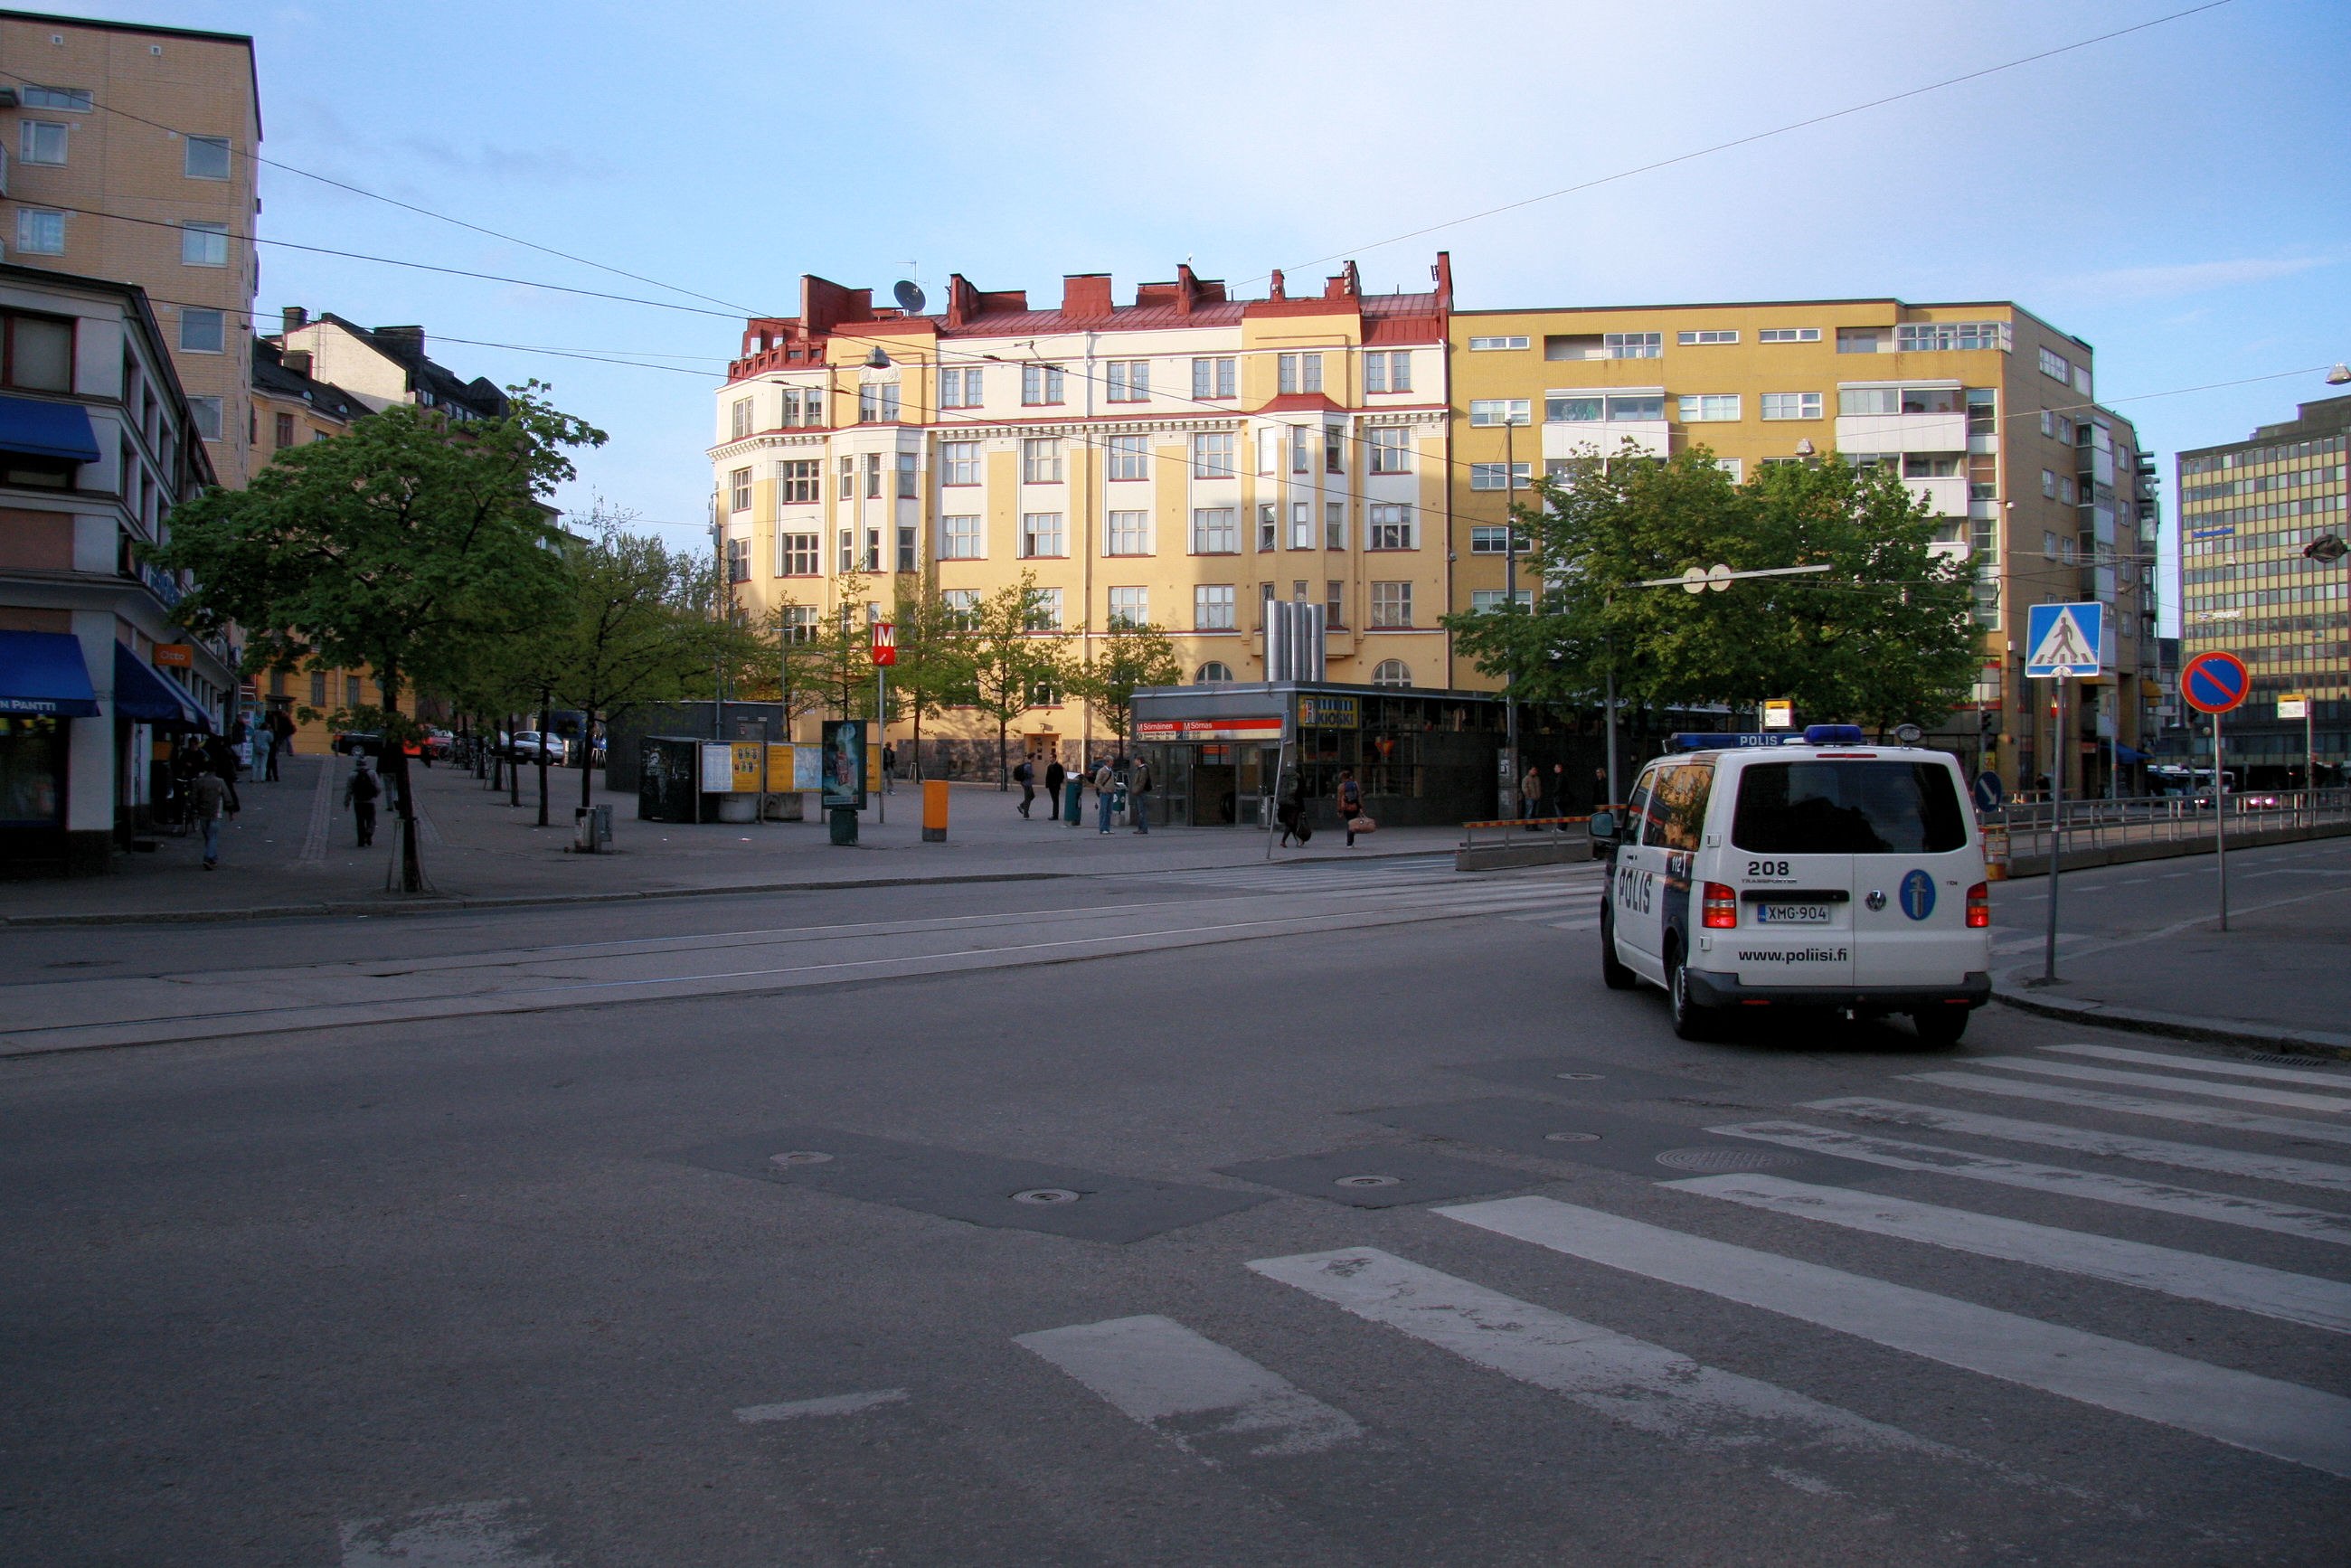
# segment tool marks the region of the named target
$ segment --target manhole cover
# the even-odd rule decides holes
[[[1401,1184],[1401,1178],[1380,1175],[1356,1175],[1337,1178],[1333,1185],[1347,1188],[1371,1188],[1395,1186]]]
[[[1036,1206],[1063,1205],[1079,1201],[1081,1196],[1079,1192],[1071,1189],[1053,1187],[1043,1187],[1023,1190],[1011,1195],[1014,1202]]]
[[[1604,1076],[1599,1073],[1582,1071],[1562,1071],[1554,1074],[1555,1078],[1566,1081],[1580,1082],[1600,1081]]]
[[[1544,1135],[1546,1141],[1564,1144],[1599,1141],[1601,1135],[1590,1133],[1563,1131],[1551,1133]]]
[[[834,1156],[830,1154],[813,1150],[796,1150],[780,1153],[770,1156],[770,1163],[784,1167],[809,1166],[831,1162]]]
[[[1794,1166],[1802,1163],[1802,1155],[1782,1151],[1703,1146],[1663,1151],[1655,1156],[1657,1163],[1673,1169],[1705,1174],[1751,1172]]]

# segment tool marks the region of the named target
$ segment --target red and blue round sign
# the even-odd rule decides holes
[[[2243,663],[2233,653],[2215,652],[2198,655],[2186,665],[2181,675],[2181,696],[2193,709],[2208,714],[2220,714],[2232,710],[2244,702],[2250,687],[2250,676]]]

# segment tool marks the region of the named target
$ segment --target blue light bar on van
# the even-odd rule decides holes
[[[1861,727],[1846,725],[1813,725],[1802,731],[1729,732],[1676,732],[1667,737],[1667,749],[1673,751],[1776,747],[1784,746],[1866,744],[1865,733]]]
[[[1802,733],[1802,743],[1809,745],[1840,745],[1866,743],[1865,732],[1861,727],[1850,725],[1815,725],[1807,727]]]

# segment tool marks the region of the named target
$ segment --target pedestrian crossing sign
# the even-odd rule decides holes
[[[2102,670],[2104,605],[2098,602],[2039,604],[2029,608],[2025,674],[2030,678],[2095,678]]]

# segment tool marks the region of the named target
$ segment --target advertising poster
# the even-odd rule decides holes
[[[792,747],[792,774],[791,789],[806,793],[822,789],[825,750],[821,743],[795,743]]]
[[[826,808],[852,807],[862,810],[866,803],[867,756],[865,727],[861,720],[825,720],[821,727],[823,764],[822,805]]]

